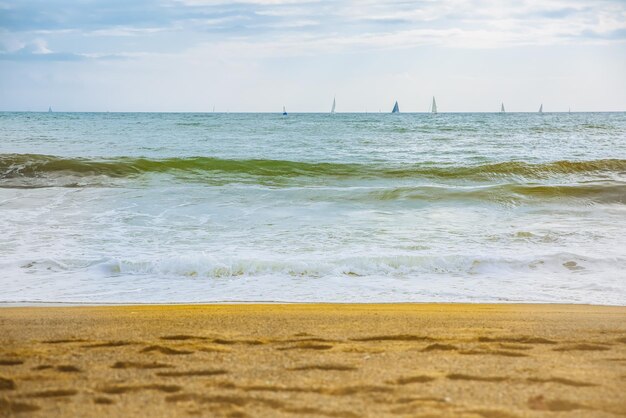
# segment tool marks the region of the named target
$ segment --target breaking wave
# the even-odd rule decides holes
[[[38,177],[50,174],[65,174],[79,176],[131,177],[149,173],[187,172],[201,174],[222,173],[269,177],[327,177],[384,178],[405,178],[420,177],[450,179],[465,179],[484,180],[501,177],[512,176],[541,179],[560,174],[571,174],[604,172],[626,174],[626,159],[606,159],[587,161],[560,161],[536,164],[516,161],[466,166],[442,165],[427,163],[397,165],[387,164],[357,164],[259,159],[225,159],[205,157],[154,159],[123,157],[112,159],[66,158],[35,154],[1,154],[0,159],[0,180],[24,177]]]

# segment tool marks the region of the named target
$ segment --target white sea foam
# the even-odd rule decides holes
[[[52,260],[31,261],[0,266],[18,280],[6,287],[2,302],[35,301],[49,301],[48,295],[55,295],[54,301],[77,302],[211,302],[227,300],[338,301],[438,301],[448,299],[455,301],[502,301],[596,303],[601,304],[621,304],[626,296],[622,273],[626,267],[626,258],[592,258],[569,253],[559,253],[541,257],[485,258],[464,255],[432,256],[407,256],[322,258],[308,257],[289,259],[282,257],[245,258],[217,257],[201,253],[193,255],[174,256],[162,258],[148,257],[144,259]],[[41,276],[37,287],[26,288],[19,282],[30,276]],[[64,289],[62,297],[56,293]],[[74,281],[77,286],[67,286]]]

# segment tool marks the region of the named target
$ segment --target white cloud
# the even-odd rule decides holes
[[[290,4],[297,4],[308,3],[301,0],[243,0],[239,2],[239,4],[250,5],[270,5],[272,6]],[[174,0],[174,2],[179,3],[190,6],[201,6],[224,5],[229,5],[234,3],[228,0]]]
[[[42,39],[36,39],[32,41],[33,49],[33,53],[38,54],[49,54],[53,52],[53,51],[49,49],[46,41]]]
[[[144,27],[140,28],[134,27],[113,27],[105,29],[100,29],[87,32],[85,34],[89,36],[116,37],[124,37],[145,35],[149,35],[170,30],[170,28],[150,27],[146,28]]]

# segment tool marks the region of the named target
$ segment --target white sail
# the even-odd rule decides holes
[[[329,113],[334,114],[335,112],[336,104],[336,100],[334,97],[331,109],[331,112]]]
[[[543,104],[541,104],[538,112],[541,113],[543,113]]]
[[[437,112],[437,106],[436,101],[434,95],[433,97],[431,111],[432,113],[436,114]]]
[[[505,112],[505,108],[503,102],[501,105],[501,110],[499,110],[503,113]]]

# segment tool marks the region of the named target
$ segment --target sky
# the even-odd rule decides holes
[[[626,0],[387,0],[243,0],[234,2],[215,0],[0,0],[0,110],[59,111],[156,111],[281,112],[283,104],[289,112],[328,112],[335,96],[338,112],[389,112],[397,99],[402,112],[427,112],[434,95],[440,112],[468,112],[497,111],[503,101],[508,111],[537,111],[542,102],[546,111],[626,111]]]

